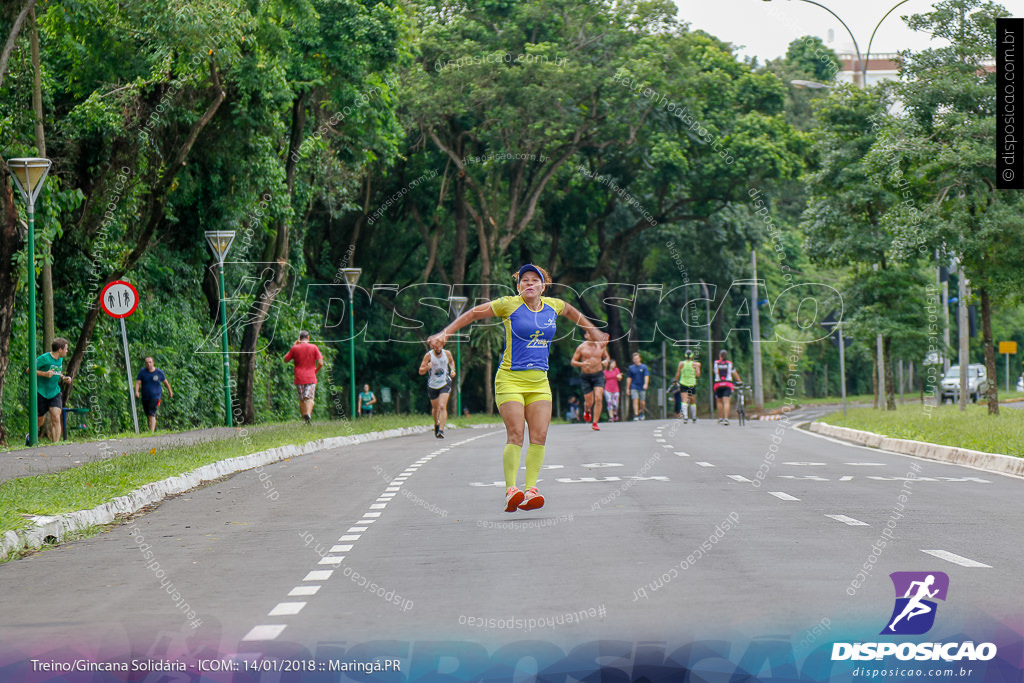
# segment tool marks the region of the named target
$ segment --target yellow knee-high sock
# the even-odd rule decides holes
[[[544,460],[545,452],[545,445],[531,444],[527,448],[526,463],[526,476],[525,485],[526,489],[536,486],[540,470]]]
[[[506,444],[503,453],[503,464],[506,488],[515,487],[520,460],[521,446],[514,444]]]

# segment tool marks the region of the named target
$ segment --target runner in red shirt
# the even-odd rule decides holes
[[[323,357],[317,346],[309,342],[309,331],[300,330],[298,340],[284,357],[284,362],[292,361],[294,365],[294,383],[298,393],[300,413],[303,420],[306,424],[310,424],[314,403],[315,390],[317,381],[316,374],[324,365]]]

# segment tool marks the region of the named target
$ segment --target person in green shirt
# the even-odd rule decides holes
[[[359,405],[359,414],[365,417],[370,417],[373,413],[373,406],[377,401],[375,396],[368,384],[364,384],[363,391],[359,395],[358,399]]]
[[[694,359],[694,352],[688,349],[685,353],[685,359],[679,362],[675,376],[673,381],[679,383],[682,401],[681,410],[677,410],[684,424],[692,417],[693,423],[697,422],[695,391],[697,380],[700,376],[701,364]]]
[[[62,399],[60,385],[61,379],[70,384],[71,377],[62,374],[64,358],[68,354],[69,344],[68,340],[58,337],[53,340],[51,346],[52,351],[41,355],[36,359],[37,387],[37,407],[38,427],[42,428],[45,421],[49,418],[49,434],[52,441],[56,442],[60,440],[62,431]]]

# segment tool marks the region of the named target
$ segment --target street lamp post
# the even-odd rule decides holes
[[[457,416],[462,417],[461,387],[462,381],[461,362],[460,347],[461,335],[456,333],[455,337],[456,341],[456,370],[457,380],[456,384],[457,392]],[[468,301],[468,297],[456,296],[450,296],[449,299],[453,319],[457,319],[462,313]]]
[[[28,231],[27,237],[28,257],[27,261],[29,312],[28,362],[29,366],[29,446],[37,445],[38,435],[38,422],[33,416],[33,407],[36,402],[37,386],[36,363],[36,304],[34,258],[35,254],[34,235],[34,206],[52,163],[48,158],[16,158],[7,161],[16,185],[27,205]]]
[[[230,386],[230,370],[229,363],[224,278],[224,259],[235,237],[235,231],[206,231],[205,235],[211,249],[216,257],[218,266],[219,284],[220,311],[222,330],[222,348],[225,415],[225,423],[228,428],[233,426],[232,402]]]
[[[346,268],[340,270],[344,276],[349,293],[349,312],[350,370],[349,379],[351,387],[350,391],[351,409],[351,416],[353,420],[356,418],[356,387],[354,353],[354,291],[359,278],[361,274],[361,268]]]
[[[867,87],[868,60],[870,60],[871,46],[878,29],[887,17],[900,6],[904,4],[910,0],[902,0],[890,8],[882,17],[873,29],[865,55],[862,57],[853,32],[837,14],[826,6],[812,0],[800,0],[828,11],[835,19],[839,21],[846,30],[852,41],[856,52],[861,74],[859,86],[863,89]],[[878,399],[879,407],[884,407],[884,352],[882,335],[878,334],[876,338],[878,375]],[[810,81],[790,81],[797,87],[829,87],[822,84],[811,85]],[[878,264],[875,264],[874,269],[878,270]],[[768,3],[772,0],[764,0]],[[857,84],[855,77],[853,82]]]

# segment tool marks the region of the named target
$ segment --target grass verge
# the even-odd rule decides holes
[[[859,408],[848,410],[845,419],[840,412],[831,414],[819,419],[827,424],[877,433],[893,438],[908,439],[986,452],[1024,457],[1024,410],[1006,407],[1001,408],[999,416],[988,416],[986,407],[979,405],[968,405],[966,413],[961,413],[957,405],[941,405],[925,410],[920,406],[905,405],[894,411],[883,411],[871,408]]]
[[[320,439],[414,426],[430,426],[430,416],[420,415],[366,417],[353,422],[334,421],[306,426],[295,423],[261,426],[249,430],[250,444],[237,436],[205,442],[199,444],[125,455],[89,463],[53,474],[25,477],[8,481],[0,485],[0,533],[30,527],[27,515],[54,515],[88,509],[129,493],[143,485],[188,472],[207,464],[289,444],[300,444]],[[456,426],[501,422],[497,416],[480,415],[449,421]]]

